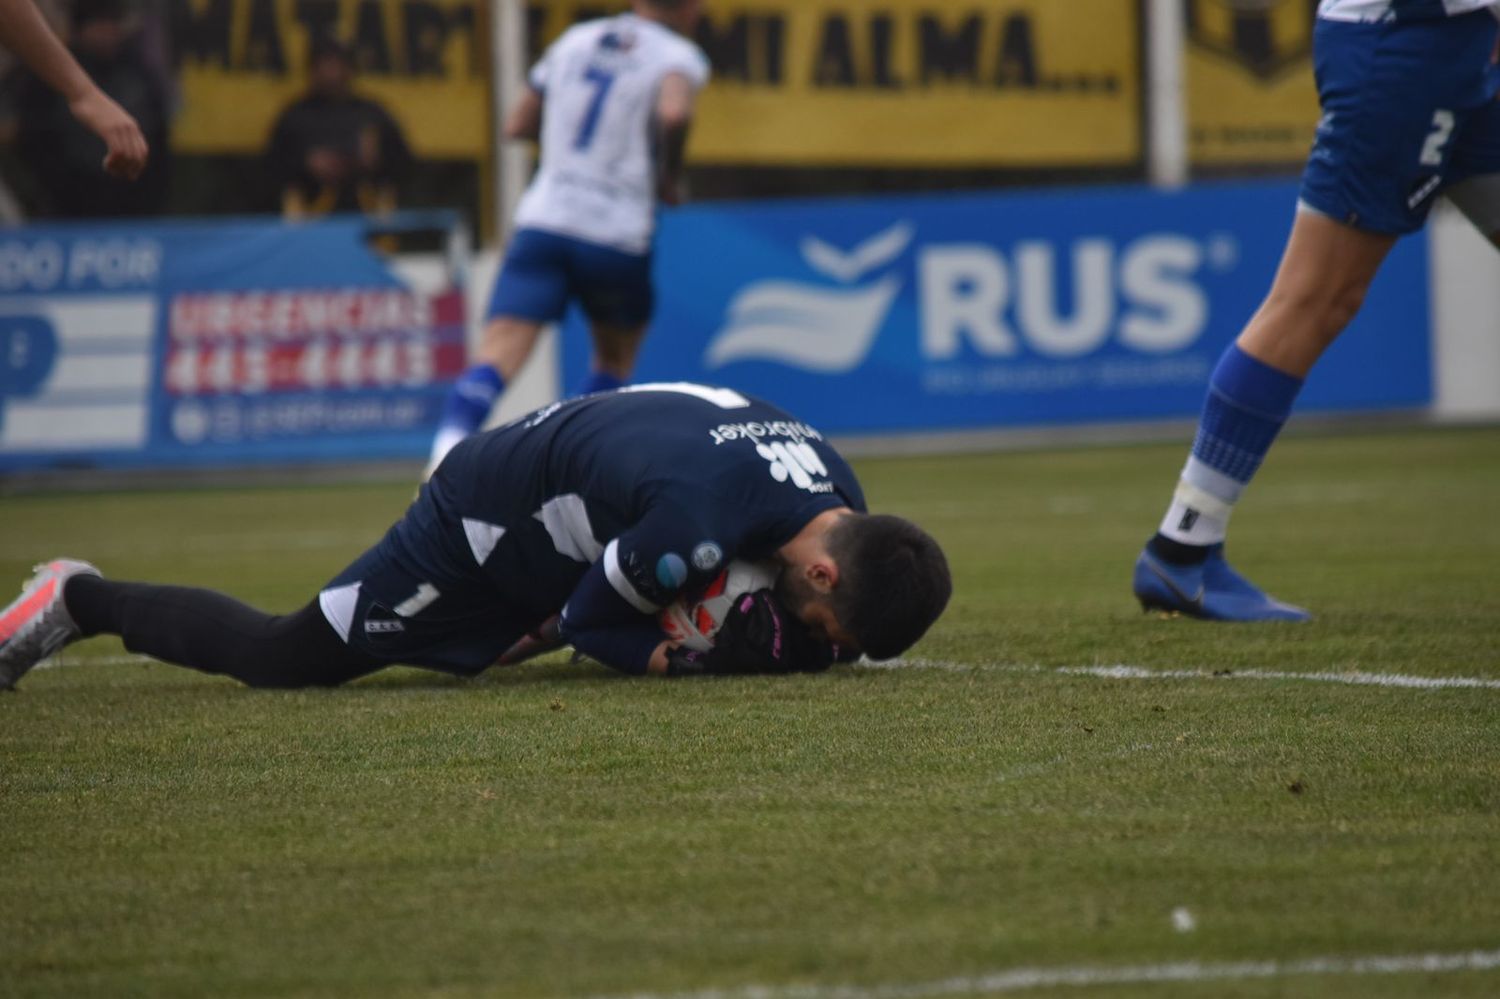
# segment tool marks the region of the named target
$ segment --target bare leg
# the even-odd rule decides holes
[[[1304,379],[1316,361],[1356,315],[1378,270],[1397,238],[1391,236],[1364,232],[1310,211],[1299,211],[1270,292],[1236,341],[1245,353],[1286,374]]]
[[[611,376],[622,382],[628,381],[633,372],[638,354],[646,332],[645,324],[626,326],[595,323],[592,330],[594,343],[594,369]]]
[[[1308,612],[1269,597],[1231,568],[1221,550],[1231,511],[1278,435],[1311,368],[1358,312],[1367,290],[1396,237],[1360,231],[1308,210],[1298,213],[1271,291],[1234,344],[1226,351],[1213,373],[1194,445],[1157,534],[1148,543],[1135,568],[1134,591],[1142,605],[1222,620],[1307,620]]]
[[[627,326],[595,322],[592,328],[594,351],[590,373],[576,389],[577,394],[584,395],[618,388],[628,383],[632,375],[646,328],[644,324]]]
[[[515,317],[499,316],[490,320],[484,328],[480,343],[474,355],[474,362],[487,364],[496,370],[506,383],[513,381],[530,358],[542,330],[542,324],[533,320]]]

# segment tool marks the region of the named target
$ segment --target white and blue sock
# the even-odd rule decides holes
[[[435,468],[455,445],[481,428],[505,387],[504,378],[489,364],[475,364],[465,371],[453,385],[446,399],[438,430],[434,438],[429,467]]]
[[[1232,508],[1255,474],[1291,412],[1303,381],[1251,357],[1236,345],[1230,345],[1213,372],[1197,435],[1172,502],[1150,547],[1157,554],[1177,563],[1205,558],[1209,547],[1224,541]]]
[[[612,374],[602,371],[591,371],[581,384],[576,394],[585,395],[622,388],[627,382]]]

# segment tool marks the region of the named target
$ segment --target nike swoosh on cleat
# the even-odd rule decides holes
[[[35,592],[19,601],[4,618],[0,620],[0,641],[4,641],[16,636],[32,617],[51,601],[57,587],[56,579],[49,581]]]
[[[1197,609],[1202,609],[1202,602],[1206,592],[1206,586],[1201,583],[1195,595],[1190,596],[1177,586],[1173,579],[1159,568],[1154,562],[1148,559],[1146,563],[1149,570],[1155,575],[1178,597]]]

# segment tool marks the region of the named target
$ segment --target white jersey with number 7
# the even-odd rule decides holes
[[[541,229],[637,254],[649,251],[655,225],[657,164],[654,116],[658,91],[665,77],[680,73],[697,89],[707,83],[710,63],[698,45],[660,24],[628,14],[577,24],[561,36],[547,51],[530,73],[530,86],[543,96],[539,170],[517,208],[517,227]]]

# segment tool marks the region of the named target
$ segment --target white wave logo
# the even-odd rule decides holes
[[[812,268],[828,276],[847,283],[855,282],[872,270],[892,261],[901,254],[910,243],[915,233],[914,227],[908,222],[902,222],[862,243],[847,253],[811,235],[804,237],[800,247],[805,259]]]
[[[844,373],[858,367],[869,352],[899,292],[903,279],[895,273],[858,288],[839,288],[777,280],[759,282],[742,290],[728,307],[728,325],[717,334],[705,354],[705,364],[712,369],[740,360],[771,360],[826,374]],[[903,221],[845,252],[813,236],[804,237],[800,249],[807,264],[819,273],[848,286],[878,268],[891,263],[907,249],[915,234],[915,226]]]

